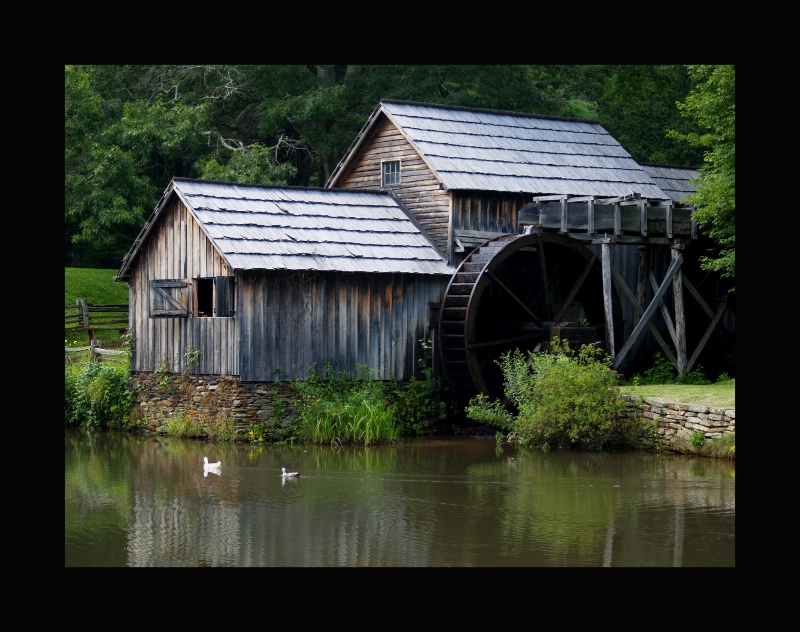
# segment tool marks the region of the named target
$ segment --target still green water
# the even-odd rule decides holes
[[[493,438],[453,437],[413,438],[393,446],[332,448],[328,446],[253,446],[121,433],[89,433],[65,430],[65,567],[735,567],[735,462],[682,455],[538,452],[495,443]],[[203,456],[222,463],[221,473],[204,472]],[[301,473],[298,479],[283,479],[280,468]]]

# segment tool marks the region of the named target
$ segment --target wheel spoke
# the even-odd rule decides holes
[[[488,340],[472,343],[467,346],[471,350],[484,349],[486,348],[536,340],[541,340],[544,336],[544,329],[542,331],[535,333],[518,336]]]
[[[544,244],[540,231],[537,235],[538,251],[540,263],[542,281],[543,285],[543,296],[545,303],[545,311],[548,316],[552,314],[552,310],[550,300],[549,284],[548,279],[546,262],[544,248]]]
[[[528,314],[536,325],[541,326],[542,322],[536,315],[517,295],[514,291],[496,275],[490,272],[487,275],[494,281]]]
[[[590,259],[573,286],[562,305],[561,305],[557,314],[554,318],[555,321],[561,321],[566,311],[575,299],[586,280],[597,258],[593,253]]]

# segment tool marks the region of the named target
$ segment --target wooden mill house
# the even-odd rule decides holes
[[[598,123],[525,114],[384,100],[375,110],[323,188],[279,187],[177,179],[170,184],[124,260],[116,278],[130,284],[130,325],[134,338],[133,371],[143,376],[161,371],[230,378],[240,386],[298,380],[327,365],[351,373],[368,366],[378,380],[407,379],[416,373],[425,338],[434,341],[434,361],[458,397],[481,391],[497,394],[498,378],[493,359],[508,348],[538,348],[553,336],[602,343],[618,367],[655,340],[681,370],[689,370],[710,335],[696,342],[695,356],[688,350],[683,307],[675,292],[683,293],[683,252],[698,238],[690,209],[680,201],[691,190],[692,170],[638,164]],[[725,310],[724,303],[713,310],[692,285],[692,293],[715,328]]]

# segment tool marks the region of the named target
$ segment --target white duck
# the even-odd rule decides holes
[[[282,476],[285,477],[300,477],[299,473],[297,472],[287,472],[285,467],[282,467]]]
[[[207,456],[204,456],[204,470],[217,472],[221,470],[221,461],[216,462],[212,463],[209,462]]]

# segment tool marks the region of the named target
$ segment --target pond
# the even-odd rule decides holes
[[[541,452],[496,443],[494,438],[458,436],[411,438],[395,445],[374,447],[282,446],[219,443],[126,433],[65,430],[65,567],[735,567],[735,461],[673,454]],[[204,471],[203,456],[223,464],[220,473]],[[300,473],[299,478],[283,478],[281,468]]]

